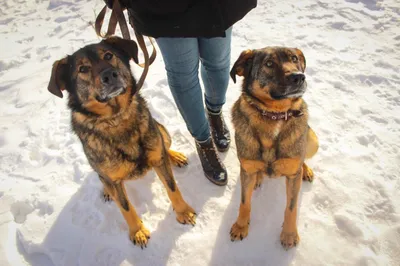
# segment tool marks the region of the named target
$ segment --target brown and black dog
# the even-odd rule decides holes
[[[131,73],[129,63],[130,59],[138,61],[138,51],[136,42],[115,37],[111,37],[97,44],[89,45],[66,57],[54,63],[48,89],[52,93],[59,97],[63,97],[62,90],[68,91],[69,95],[68,105],[71,111],[72,128],[81,141],[84,151],[91,166],[98,174],[100,179],[104,186],[104,197],[106,201],[112,199],[119,207],[129,227],[129,236],[131,241],[142,248],[146,246],[150,235],[128,199],[124,186],[125,181],[142,177],[149,169],[154,168],[166,188],[176,214],[176,219],[181,223],[195,224],[196,213],[184,200],[175,182],[171,167],[171,162],[178,166],[187,165],[187,160],[185,156],[177,152],[170,150],[171,138],[165,128],[152,117],[145,101],[136,90],[136,82]]]
[[[232,119],[235,130],[235,137],[237,152],[241,167],[240,175],[241,181],[241,202],[237,221],[233,225],[230,233],[232,241],[242,239],[248,235],[252,193],[254,189],[260,186],[264,175],[274,178],[275,177],[286,176],[286,185],[287,203],[284,216],[283,229],[280,236],[282,245],[286,248],[291,248],[299,242],[299,237],[296,224],[298,195],[301,185],[302,179],[313,181],[313,172],[304,162],[305,158],[310,158],[317,152],[319,144],[316,135],[308,125],[308,117],[307,106],[302,96],[307,86],[304,73],[306,66],[306,61],[302,52],[298,49],[278,47],[267,47],[263,49],[243,51],[231,70],[231,77],[236,83],[236,75],[244,77],[241,96],[234,105],[232,111]]]

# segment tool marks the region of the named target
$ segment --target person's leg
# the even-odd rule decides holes
[[[196,148],[206,177],[212,182],[218,185],[225,185],[227,182],[227,173],[216,152],[210,135],[210,129],[208,121],[206,118],[201,89],[198,74],[199,59],[198,38],[158,38],[157,42],[163,56],[168,78],[168,83],[176,103],[181,114],[184,119],[189,130],[192,135],[196,140]]]
[[[207,108],[215,112],[219,112],[225,102],[226,97],[225,97],[229,81],[231,46],[231,38],[232,28],[229,28],[226,32],[226,37],[208,38],[199,38],[199,50],[201,61],[201,74],[205,89],[205,101]]]
[[[201,141],[207,140],[210,136],[209,124],[206,118],[203,102],[202,93],[199,81],[198,75],[199,57],[198,42],[197,38],[157,38],[156,40],[163,57],[167,74],[169,86],[175,101],[180,112],[185,121],[189,131],[196,140]]]
[[[201,73],[205,89],[205,102],[207,109],[208,118],[211,129],[212,137],[216,146],[220,152],[224,152],[228,150],[230,145],[230,132],[224,120],[221,108],[225,102],[227,89],[229,81],[230,60],[231,42],[231,36],[232,28],[229,28],[226,32],[226,37],[222,38],[213,38],[209,39],[203,38],[199,38],[199,49],[201,61]]]

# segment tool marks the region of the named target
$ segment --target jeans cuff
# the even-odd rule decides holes
[[[196,142],[200,144],[202,144],[208,142],[210,140],[211,136],[210,136],[205,140],[199,140],[195,139]]]
[[[222,110],[222,106],[226,103],[224,101],[222,104],[214,105],[210,103],[206,100],[205,99],[205,103],[207,110],[212,112],[213,113],[220,113],[220,111]]]
[[[214,115],[220,115],[222,112],[222,108],[220,108],[217,112],[216,110],[212,110],[208,107],[206,107],[208,113]]]

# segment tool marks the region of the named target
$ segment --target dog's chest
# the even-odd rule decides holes
[[[262,130],[259,130],[260,150],[261,156],[263,161],[268,162],[269,162],[273,161],[277,159],[276,157],[279,145],[277,145],[277,144],[279,140],[279,136],[281,132],[284,125],[284,121],[275,121],[271,122],[267,122],[264,126],[263,124]]]
[[[272,126],[271,130],[270,135],[273,140],[276,140],[280,133],[282,129],[283,123],[285,122],[281,121],[277,121],[274,126]]]
[[[140,132],[134,127],[128,127],[122,132],[118,128],[91,127],[84,130],[75,127],[75,131],[79,137],[83,146],[85,154],[89,162],[93,169],[100,173],[104,172],[104,169],[118,169],[122,166],[127,169],[129,169],[129,176],[126,178],[137,178],[143,176],[149,169],[147,161],[147,154],[146,149],[140,138]]]

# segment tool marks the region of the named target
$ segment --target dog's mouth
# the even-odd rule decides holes
[[[104,102],[103,103],[108,101],[111,100],[111,99],[123,94],[126,92],[126,88],[122,86],[116,86],[112,88],[104,88],[102,91],[105,93],[102,93],[95,98],[100,102]]]
[[[278,100],[290,98],[297,98],[302,97],[305,91],[306,90],[297,90],[299,91],[294,91],[289,93],[283,94],[277,94],[271,93],[271,97],[276,100]]]
[[[277,91],[271,91],[270,94],[271,97],[276,100],[280,100],[290,98],[298,98],[302,97],[306,90],[307,86],[306,82],[304,82],[301,86],[297,87],[290,86],[282,87],[282,89]]]

